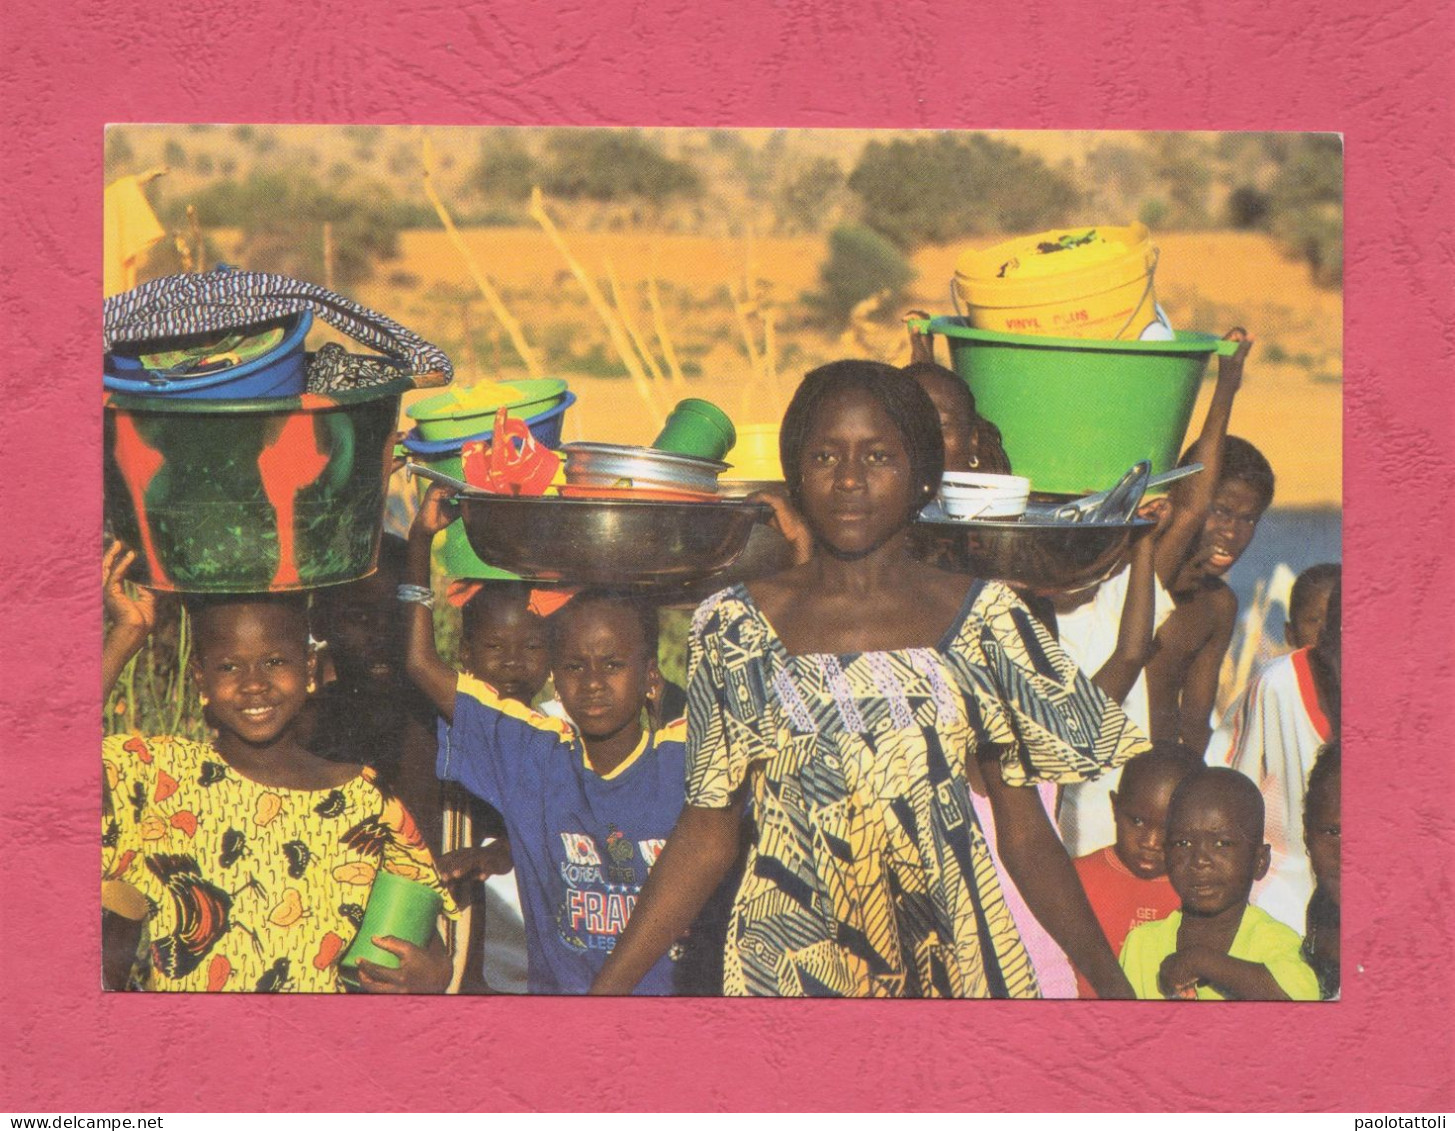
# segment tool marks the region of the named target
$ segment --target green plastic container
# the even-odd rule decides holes
[[[339,964],[340,977],[347,985],[358,985],[357,964],[361,959],[388,969],[398,969],[400,961],[397,956],[376,946],[373,937],[395,937],[422,947],[427,946],[435,931],[442,904],[441,896],[427,885],[380,870],[372,886],[358,934]]]
[[[438,563],[445,574],[455,578],[493,580],[518,580],[518,575],[487,564],[478,557],[470,545],[462,519],[455,519],[436,542],[434,550]],[[433,457],[410,455],[413,461],[458,479],[464,479],[463,462],[460,452]],[[422,477],[415,477],[416,487],[421,500],[432,482]]]
[[[416,421],[420,437],[431,442],[466,438],[491,429],[499,407],[509,407],[512,416],[524,419],[543,413],[561,400],[567,389],[567,382],[560,378],[527,378],[500,382],[482,382],[473,386],[454,388],[419,401],[407,409],[407,415]]]
[[[1150,460],[1155,474],[1176,466],[1207,361],[1214,354],[1232,355],[1238,343],[1195,332],[1178,331],[1174,341],[1111,341],[1008,334],[972,328],[960,318],[939,317],[927,323],[926,332],[946,336],[954,370],[965,379],[975,397],[977,411],[1000,429],[1015,474],[1029,477],[1036,493],[1077,494],[1108,488],[1137,461]]]
[[[114,535],[139,552],[132,579],[157,589],[197,593],[242,593],[298,590],[358,580],[376,567],[392,450],[402,394],[414,385],[409,377],[385,385],[334,394],[234,400],[176,399],[113,394],[104,402],[104,513]]]

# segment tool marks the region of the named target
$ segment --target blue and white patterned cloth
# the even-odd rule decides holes
[[[353,378],[347,383],[370,384],[379,376],[391,379],[403,366],[411,376],[442,372],[446,382],[453,376],[452,364],[444,352],[388,317],[316,285],[281,275],[220,267],[210,272],[177,274],[157,279],[105,300],[103,320],[104,349],[110,351],[115,345],[237,329],[310,310],[347,336],[399,363],[362,380]]]

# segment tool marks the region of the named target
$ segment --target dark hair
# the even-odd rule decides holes
[[[918,383],[925,378],[934,378],[948,383],[953,395],[961,404],[975,445],[977,470],[988,473],[1010,474],[1013,469],[1004,448],[1002,434],[994,423],[979,413],[973,394],[967,382],[956,372],[933,361],[917,361],[903,367],[900,371]]]
[[[1318,640],[1309,653],[1310,668],[1323,706],[1331,727],[1333,737],[1337,739],[1341,732],[1341,659],[1342,625],[1341,598],[1342,578],[1336,580],[1329,596],[1328,610]]]
[[[1305,832],[1307,835],[1309,815],[1313,808],[1314,796],[1333,786],[1334,779],[1341,774],[1341,744],[1337,740],[1320,747],[1316,754],[1314,763],[1310,771],[1305,792],[1304,805],[1304,816]]]
[[[513,580],[488,580],[483,582],[480,589],[468,599],[461,609],[461,624],[462,634],[467,640],[472,638],[493,610],[512,607],[528,609],[530,599],[531,587],[524,582]]]
[[[300,639],[306,646],[310,633],[308,596],[301,592],[281,593],[195,595],[184,598],[184,606],[193,623],[195,650],[200,653],[203,642],[209,632],[209,622],[214,614],[228,608],[247,605],[258,605],[281,609],[290,619],[295,621]]]
[[[1234,481],[1244,483],[1258,495],[1265,511],[1274,499],[1275,477],[1270,464],[1258,449],[1248,441],[1237,436],[1228,435],[1223,440],[1221,470],[1219,483]],[[1189,448],[1179,461],[1179,467],[1193,463],[1193,448]]]
[[[843,360],[820,367],[805,375],[785,413],[780,432],[780,456],[790,497],[796,506],[801,505],[801,458],[806,438],[824,402],[846,391],[861,391],[873,398],[886,413],[900,435],[909,459],[916,508],[937,490],[943,470],[944,450],[938,414],[931,399],[918,383],[895,367],[871,361]]]
[[[1158,740],[1152,743],[1151,749],[1130,759],[1123,768],[1118,787],[1119,791],[1124,792],[1135,787],[1140,780],[1159,772],[1175,777],[1175,782],[1180,784],[1181,780],[1204,766],[1203,758],[1190,747],[1179,741]]]
[[[657,606],[640,594],[599,588],[582,590],[545,620],[549,635],[549,647],[554,655],[567,624],[584,609],[592,605],[603,604],[627,610],[636,620],[642,632],[648,660],[655,660],[658,652],[660,631]]]
[[[1341,579],[1341,566],[1336,563],[1320,563],[1306,569],[1298,575],[1291,590],[1288,609],[1288,618],[1291,622],[1303,612],[1322,588],[1336,584]]]
[[[1330,959],[1319,944],[1319,936],[1336,935],[1340,928],[1340,906],[1324,888],[1316,886],[1307,906],[1305,938],[1301,950],[1304,959],[1313,969],[1318,979],[1321,996],[1326,1000],[1339,993],[1339,963]],[[1304,801],[1304,829],[1306,840],[1310,832],[1308,824],[1316,795],[1333,788],[1335,779],[1341,772],[1341,746],[1337,740],[1320,747],[1309,774]]]
[[[1340,992],[1340,973],[1339,962],[1331,958],[1319,943],[1321,936],[1333,935],[1337,937],[1340,927],[1340,905],[1322,888],[1315,887],[1306,909],[1305,935],[1301,947],[1301,955],[1315,973],[1322,1000],[1330,1000]]]
[[[1261,842],[1264,836],[1265,818],[1265,804],[1257,784],[1238,770],[1229,767],[1203,766],[1195,770],[1182,780],[1175,790],[1169,806],[1169,823],[1180,806],[1188,803],[1187,798],[1202,790],[1210,790],[1220,794],[1236,807],[1240,821],[1246,820],[1246,830]]]

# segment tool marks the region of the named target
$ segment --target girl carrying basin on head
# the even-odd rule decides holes
[[[399,800],[378,787],[373,771],[356,764],[324,760],[301,745],[303,707],[316,689],[316,660],[310,649],[306,603],[299,593],[200,600],[192,608],[195,642],[191,671],[217,737],[202,743],[175,736],[110,736],[103,743],[103,984],[107,989],[341,992],[338,964],[356,936],[374,879],[382,870],[434,887],[452,908],[412,819]],[[106,691],[155,626],[154,600],[146,590],[130,596],[122,581],[135,555],[115,543],[103,560],[104,601],[111,623],[102,657]],[[390,936],[372,940],[400,960],[396,970],[360,960],[358,982],[369,992],[442,992],[449,981],[452,966],[437,933],[424,948]]]
[[[934,403],[915,382],[887,365],[845,360],[807,375],[784,417],[780,448],[789,492],[814,537],[812,558],[778,575],[717,593],[697,610],[690,642],[687,803],[625,931],[592,988],[595,993],[626,993],[690,921],[737,856],[741,813],[751,796],[756,830],[730,921],[725,957],[725,993],[757,995],[1035,997],[1037,980],[1001,892],[968,796],[972,782],[984,782],[1005,863],[1031,910],[1103,998],[1132,996],[1032,785],[1041,780],[1076,781],[1101,774],[1147,746],[1116,706],[1082,676],[1008,588],[916,563],[909,553],[911,520],[939,482],[944,453]]]

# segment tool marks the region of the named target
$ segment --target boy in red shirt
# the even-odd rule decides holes
[[[1194,752],[1178,743],[1157,742],[1151,750],[1128,761],[1123,769],[1119,790],[1110,795],[1116,831],[1115,843],[1077,858],[1073,862],[1094,913],[1113,951],[1119,953],[1128,932],[1142,923],[1166,917],[1181,904],[1167,877],[1164,851],[1166,822],[1172,794],[1183,778],[1203,764]],[[1090,985],[1077,974],[1078,997],[1096,998]]]

